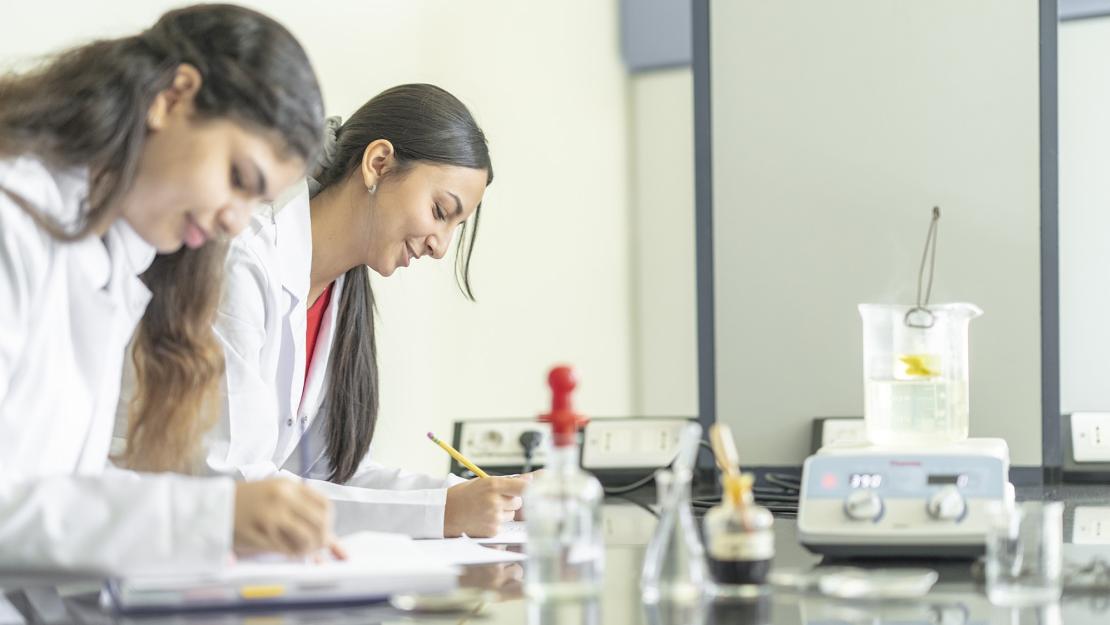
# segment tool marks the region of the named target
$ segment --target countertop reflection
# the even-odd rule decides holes
[[[115,616],[99,608],[94,586],[67,585],[55,589],[45,585],[26,592],[15,579],[0,580],[10,603],[28,622],[162,624],[288,624],[445,623],[597,625],[709,625],[714,624],[835,625],[848,624],[889,625],[1054,624],[1080,625],[1110,622],[1110,581],[1095,590],[1067,590],[1061,603],[1039,608],[1015,609],[992,606],[987,600],[973,562],[922,559],[882,563],[882,566],[924,566],[937,570],[941,577],[931,593],[921,600],[904,602],[845,601],[826,598],[815,593],[775,590],[755,600],[740,602],[706,602],[692,606],[643,606],[638,587],[641,561],[657,520],[643,500],[615,499],[605,502],[604,521],[607,543],[605,580],[597,600],[544,605],[525,600],[521,586],[523,569],[519,564],[467,567],[459,581],[462,585],[489,589],[491,599],[448,614],[409,614],[383,604],[358,607],[261,612],[176,615],[144,618]],[[1093,485],[1019,486],[1019,500],[1056,500],[1065,502],[1065,559],[1071,562],[1110,561],[1110,521],[1103,530],[1099,520],[1104,512],[1110,520],[1110,488]],[[844,560],[829,562],[806,551],[798,542],[795,520],[781,517],[775,521],[776,551],[775,570],[806,570],[816,567],[845,564]],[[850,561],[852,565],[876,566],[868,562]]]

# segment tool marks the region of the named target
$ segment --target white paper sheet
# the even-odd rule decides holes
[[[468,565],[523,561],[527,557],[522,553],[483,545],[472,539],[465,537],[449,539],[434,539],[413,541],[426,559],[445,561],[455,565]]]
[[[510,521],[502,524],[498,532],[495,536],[486,538],[472,538],[476,543],[487,545],[521,545],[527,542],[526,524],[522,521]]]
[[[400,592],[443,592],[456,586],[459,569],[444,555],[417,545],[407,536],[365,532],[345,537],[341,542],[350,556],[346,561],[327,560],[318,564],[271,556],[243,559],[219,571],[204,575],[157,575],[118,579],[109,584],[109,594],[121,609],[148,609],[156,607],[190,608],[229,607],[261,602],[285,604],[373,599]]]

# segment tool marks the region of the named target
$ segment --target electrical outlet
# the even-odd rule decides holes
[[[586,426],[583,439],[582,466],[590,470],[623,469],[652,469],[665,467],[671,463],[677,455],[679,438],[684,427],[690,420],[685,418],[658,418],[634,417],[630,418],[615,418],[593,419]]]
[[[858,445],[868,442],[865,421],[861,418],[830,418],[823,421],[822,440],[823,446]]]
[[[1077,506],[1074,510],[1074,516],[1072,538],[1073,544],[1101,545],[1110,544],[1110,507],[1104,506]]]
[[[533,465],[543,465],[545,460],[550,437],[550,426],[535,419],[520,418],[516,419],[484,420],[459,422],[456,445],[460,453],[480,467],[522,467],[525,461],[520,435],[528,431],[537,431],[541,437],[539,444],[534,450],[532,458]]]
[[[680,433],[690,419],[684,418],[631,417],[627,418],[594,418],[589,421],[582,434],[581,466],[589,471],[636,470],[650,470],[667,466],[676,458]],[[520,438],[523,433],[533,431],[540,433],[541,439],[532,456],[532,464],[537,468],[544,465],[551,438],[550,425],[531,419],[513,419],[483,420],[457,422],[454,440],[456,448],[479,467],[497,470],[517,470],[524,465],[524,456]]]
[[[1088,412],[1072,413],[1071,418],[1072,445],[1073,457],[1076,463],[1087,462],[1110,462],[1110,413]]]

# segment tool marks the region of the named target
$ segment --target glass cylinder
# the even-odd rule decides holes
[[[1024,502],[1014,506],[996,505],[990,510],[987,534],[985,569],[987,594],[993,604],[1005,606],[1028,606],[1055,602],[1061,598],[1062,587],[1063,503]]]

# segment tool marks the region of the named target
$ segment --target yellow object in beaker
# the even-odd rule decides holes
[[[902,362],[906,367],[902,374],[908,377],[936,377],[940,375],[940,358],[935,354],[909,354],[898,356],[898,360]]]

